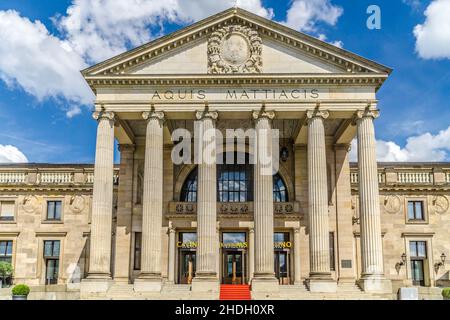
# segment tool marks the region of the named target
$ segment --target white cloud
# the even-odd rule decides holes
[[[406,161],[413,162],[428,161],[433,162],[450,160],[450,125],[447,129],[439,131],[436,135],[429,133],[425,133],[420,135],[412,136],[408,138],[404,147],[400,146],[394,142],[390,141],[377,140],[377,160],[383,162],[394,162],[398,161],[402,162]],[[350,154],[351,161],[357,161],[357,143],[355,138],[352,142]]]
[[[11,145],[1,145],[0,143],[0,163],[19,163],[28,162],[28,160],[26,156],[16,147]]]
[[[343,46],[343,42],[339,40],[330,42],[328,41],[327,40],[327,36],[324,34],[319,34],[318,37],[319,40],[328,42],[329,43],[337,47],[342,48]]]
[[[83,104],[92,103],[93,95],[79,73],[86,65],[79,55],[72,51],[67,43],[50,34],[44,25],[39,21],[32,22],[28,19],[20,16],[18,12],[12,10],[0,11],[0,78],[9,86],[19,85],[28,93],[40,100],[50,97],[57,98],[63,97],[68,100]]]
[[[81,114],[82,112],[81,108],[77,105],[75,105],[70,108],[70,109],[66,111],[66,115],[68,118],[72,118],[77,115]]]
[[[127,50],[129,46],[134,47],[149,41],[157,35],[151,34],[150,28],[158,27],[161,34],[165,22],[184,24],[199,20],[213,14],[226,9],[234,5],[234,0],[219,1],[203,0],[113,0],[73,0],[67,11],[65,16],[55,17],[54,22],[63,33],[74,49],[78,53],[90,62],[97,62],[111,57]],[[260,0],[239,0],[238,5],[243,8],[270,19],[273,15],[273,10],[264,8]]]
[[[287,20],[283,23],[292,28],[301,31],[312,32],[317,30],[316,26],[317,22],[323,22],[330,25],[335,25],[338,19],[343,13],[343,9],[340,7],[332,4],[330,0],[294,0],[287,13]]]
[[[416,51],[421,58],[428,59],[450,58],[450,0],[433,0],[426,9],[425,14],[426,18],[424,23],[416,25],[413,32],[416,38]]]

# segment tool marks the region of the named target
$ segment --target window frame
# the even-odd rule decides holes
[[[60,280],[60,273],[62,258],[61,260],[62,254],[62,247],[63,241],[60,239],[42,239],[42,252],[44,272],[43,273],[44,281],[44,285],[57,285]],[[47,277],[48,269],[47,271],[49,261],[56,261],[57,267],[56,278],[51,279],[55,281],[49,282]],[[51,255],[46,255],[46,243],[52,242],[51,249]],[[58,251],[56,256],[55,254],[55,243],[58,242]]]
[[[12,223],[16,223],[17,209],[17,203],[15,197],[14,199],[10,198],[0,198],[0,223],[6,223],[4,224]],[[1,216],[2,208],[2,203],[4,202],[9,202],[13,203],[14,208],[13,209],[13,214],[12,219],[2,219],[2,214]]]
[[[134,232],[133,254],[133,270],[135,271],[139,271],[141,270],[142,256],[141,258],[142,252],[142,232]],[[139,247],[137,247],[138,242],[139,243]]]
[[[45,219],[43,219],[47,222],[61,222],[63,217],[63,201],[60,199],[47,199],[46,202]],[[49,204],[52,203],[54,204],[54,208],[53,213],[54,217],[53,218],[49,218]],[[59,218],[55,218],[57,205],[55,204],[60,203],[60,209]]]
[[[427,224],[429,223],[428,218],[427,201],[426,197],[405,197],[404,203],[404,207],[405,223],[408,224]],[[409,214],[409,204],[410,202],[414,203],[414,211],[416,210],[416,206],[415,208],[416,203],[421,202],[422,216],[423,219],[410,219]]]

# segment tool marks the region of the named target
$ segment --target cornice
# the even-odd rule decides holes
[[[350,74],[340,73],[326,73],[322,74],[260,74],[256,75],[241,74],[237,75],[221,74],[208,75],[200,74],[172,75],[103,75],[85,76],[87,81],[92,90],[103,87],[123,87],[140,85],[141,86],[154,86],[158,87],[176,86],[180,87],[185,86],[214,86],[255,85],[272,85],[282,86],[305,85],[327,86],[331,85],[362,86],[360,85],[374,86],[378,89],[387,78],[387,74],[354,73]]]

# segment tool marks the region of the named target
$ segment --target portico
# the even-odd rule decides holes
[[[116,282],[133,283],[134,291],[157,295],[173,285],[190,285],[196,298],[218,298],[220,284],[231,280],[251,284],[253,298],[280,297],[280,285],[306,286],[312,292],[336,292],[339,283],[358,283],[366,292],[390,292],[390,282],[384,276],[373,119],[378,116],[376,92],[391,72],[388,68],[240,9],[233,8],[179,31],[84,70],[83,75],[96,95],[94,118],[98,123],[90,243],[89,277],[81,283],[85,293],[105,292]],[[214,132],[199,146],[226,136],[227,129],[255,130],[255,144],[246,143],[243,150],[227,150],[219,143],[199,162],[174,163],[173,147],[179,143],[192,144],[206,132]],[[348,145],[356,137],[358,141],[360,230],[361,238],[360,254],[355,253],[351,207],[350,176],[340,173],[349,172]],[[114,138],[118,141],[121,152],[121,173],[118,190],[117,216],[113,217],[113,160]],[[276,164],[263,162],[259,156],[253,164],[246,158],[262,154],[277,159],[277,173],[263,174]],[[237,158],[242,154],[244,161],[224,164],[217,160],[229,154]],[[362,274],[356,274],[355,255],[361,254]],[[178,129],[188,129],[181,142],[174,141]],[[280,133],[277,145],[273,145],[273,129]],[[225,242],[224,237],[232,237],[234,233],[240,241]]]

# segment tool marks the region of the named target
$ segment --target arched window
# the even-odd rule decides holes
[[[217,164],[217,202],[249,202],[253,201],[253,165],[249,164],[235,164],[231,165],[223,164]],[[187,202],[197,202],[197,167],[190,172],[190,173],[183,184],[180,197],[180,201]],[[288,194],[286,185],[280,175],[278,173],[273,176],[273,198],[274,202],[288,202]]]

